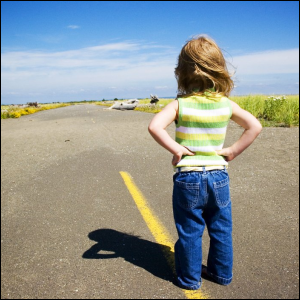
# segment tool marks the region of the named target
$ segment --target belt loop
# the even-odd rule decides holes
[[[202,168],[204,173],[206,173],[206,169],[204,165]]]
[[[179,167],[178,170],[178,172],[181,172],[181,167]]]
[[[226,165],[224,165],[224,171],[226,171]]]

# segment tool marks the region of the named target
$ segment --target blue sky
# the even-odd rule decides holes
[[[229,69],[236,72],[233,77],[236,87],[231,95],[264,94],[299,94],[299,1],[119,1],[1,1],[1,103],[6,104],[36,101],[41,103],[122,98],[144,98],[156,93],[159,97],[175,97],[177,88],[174,72],[179,52],[186,41],[197,34],[207,34],[215,40],[223,51],[228,63]]]

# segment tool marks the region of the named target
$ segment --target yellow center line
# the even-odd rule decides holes
[[[130,175],[126,172],[120,172],[120,173],[127,187],[139,210],[150,231],[154,237],[157,243],[165,246],[170,247],[171,251],[163,251],[166,258],[175,275],[175,271],[174,250],[174,242],[171,236],[167,230],[161,222],[152,211],[147,202],[145,198],[134,182]],[[182,289],[188,299],[207,299],[210,297],[205,292],[198,290],[195,291]]]

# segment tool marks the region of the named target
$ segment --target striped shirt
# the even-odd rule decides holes
[[[190,151],[195,152],[195,156],[183,156],[182,160],[175,167],[192,166],[223,166],[228,164],[222,156],[217,155],[216,150],[222,150],[225,139],[227,126],[232,114],[232,108],[229,99],[219,95],[213,96],[210,94],[206,93],[200,96],[197,95],[184,98],[178,98],[179,107],[178,120],[176,124],[176,141],[183,146],[189,149]]]

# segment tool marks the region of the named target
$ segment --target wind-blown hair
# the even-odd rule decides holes
[[[178,96],[182,96],[190,94],[202,94],[208,89],[214,89],[215,94],[220,94],[228,96],[233,88],[234,84],[228,71],[224,57],[219,47],[211,38],[202,35],[188,41],[183,47],[179,55],[177,67],[175,69],[175,75],[178,85]]]

